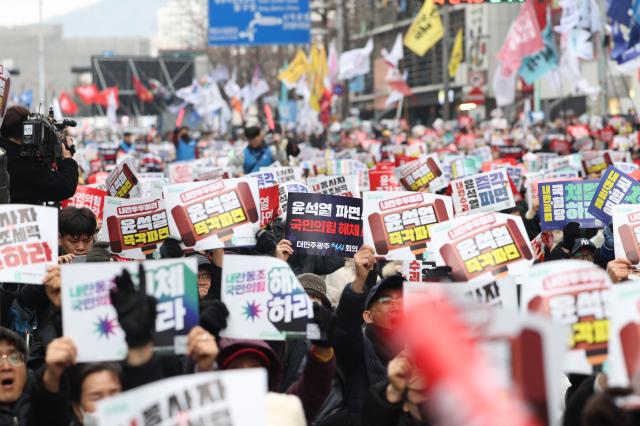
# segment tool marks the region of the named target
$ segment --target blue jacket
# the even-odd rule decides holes
[[[263,146],[259,148],[252,148],[249,146],[247,146],[244,151],[244,161],[243,165],[244,173],[247,174],[259,171],[261,167],[268,167],[274,162],[272,154],[270,148],[266,146]]]
[[[196,159],[196,140],[190,140],[187,144],[181,140],[179,140],[177,145],[176,156],[176,161],[183,161],[192,160]]]
[[[118,149],[126,154],[127,154],[131,153],[135,151],[134,145],[132,143],[131,145],[127,144],[123,139],[119,145]]]

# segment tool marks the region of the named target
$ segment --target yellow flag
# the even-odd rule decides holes
[[[425,0],[419,12],[404,37],[404,45],[419,56],[422,56],[443,37],[444,31],[439,13],[437,7],[434,5],[433,0]]]
[[[300,79],[309,72],[310,66],[304,51],[298,50],[297,54],[293,60],[285,70],[281,71],[278,75],[278,79],[284,82],[286,85],[291,86],[295,85]]]
[[[326,51],[323,44],[317,43],[311,47],[310,58],[311,57],[309,74],[310,93],[311,91],[310,104],[315,111],[320,111],[320,101],[324,92],[324,82],[328,75],[328,67]]]
[[[449,75],[450,78],[455,78],[460,64],[462,60],[463,56],[463,34],[462,29],[459,29],[457,33],[451,53],[449,63],[448,65]]]

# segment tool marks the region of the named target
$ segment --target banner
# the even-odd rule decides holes
[[[102,223],[105,196],[107,195],[106,191],[96,188],[82,185],[78,185],[72,198],[65,200],[61,203],[62,208],[72,207],[81,208],[87,208],[91,210],[96,217],[98,224]]]
[[[97,401],[95,416],[97,426],[130,425],[184,425],[188,424],[199,425],[247,425],[262,426],[266,425],[266,402],[265,397],[268,389],[267,370],[258,368],[253,368],[192,374],[163,379]],[[251,401],[251,409],[247,409],[247,401]]]
[[[516,20],[512,23],[503,45],[497,55],[497,58],[501,65],[501,69],[502,75],[506,77],[515,73],[519,70],[523,59],[528,56],[538,52],[544,48],[544,45],[534,7],[532,1],[526,1],[522,6]]]
[[[621,204],[627,204],[631,202],[637,202],[640,195],[640,183],[620,170],[610,165],[602,175],[594,196],[588,209],[589,213],[607,225],[611,222],[613,206]]]
[[[77,362],[95,362],[121,360],[127,355],[127,348],[124,333],[119,324],[115,308],[111,304],[109,291],[115,286],[115,278],[126,268],[131,275],[135,285],[138,285],[138,262],[112,262],[100,264],[98,269],[95,264],[87,263],[65,264],[61,265],[62,288],[62,309],[63,335],[73,339],[77,347]],[[197,286],[197,262],[195,257],[147,261],[144,264],[147,293],[154,296],[157,301],[157,313],[154,338],[155,347],[163,350],[172,349],[178,354],[185,352],[188,332],[199,323],[199,302]]]
[[[438,9],[432,0],[425,0],[420,10],[405,34],[404,39],[404,45],[418,56],[422,56],[444,36],[444,30]]]
[[[122,198],[139,197],[140,195],[137,176],[131,159],[126,159],[115,167],[113,171],[108,176],[105,183],[108,195],[115,197]]]
[[[569,373],[591,374],[599,370],[607,357],[609,325],[608,316],[610,309],[608,302],[610,289],[612,285],[607,272],[591,262],[577,260],[562,260],[535,264],[527,275],[527,283],[521,287],[521,306],[524,312],[541,314],[549,318],[555,323],[564,327],[570,332],[570,336],[564,362],[564,372]]]
[[[303,172],[302,168],[298,167],[261,167],[258,173],[269,172],[274,174],[278,184],[283,184],[288,182],[301,181],[303,177]]]
[[[515,207],[515,201],[513,192],[505,169],[495,170],[456,180],[451,183],[452,191],[452,199],[456,217],[473,213],[499,211]]]
[[[395,176],[395,173],[393,169],[381,170],[370,170],[369,173],[370,191],[400,191],[400,186]]]
[[[226,328],[220,332],[222,337],[245,339],[283,340],[287,337],[304,337],[312,331],[308,326],[309,320],[313,319],[313,304],[287,263],[275,257],[264,256],[225,255],[223,259],[221,297],[230,312]]]
[[[542,231],[561,229],[569,222],[575,222],[579,223],[581,228],[600,228],[604,226],[602,222],[591,214],[588,210],[592,200],[594,198],[598,184],[598,180],[587,180],[585,181],[570,181],[542,182],[538,183],[539,210],[540,222]]]
[[[519,216],[497,213],[473,214],[468,217],[460,217],[435,225],[431,228],[432,240],[429,250],[433,252],[437,265],[447,265],[452,268],[451,275],[455,281],[481,280],[489,274],[496,275],[507,271],[511,274],[524,274],[533,262],[533,252],[522,220]]]
[[[587,176],[600,173],[613,163],[608,152],[604,151],[589,151],[587,152],[582,152],[582,159],[584,170]]]
[[[357,175],[347,175],[345,176],[327,176],[309,177],[307,180],[307,184],[311,191],[310,192],[328,195],[336,195],[359,198],[360,196],[360,192],[358,188]]]
[[[556,50],[553,35],[553,26],[550,18],[542,33],[542,37],[544,46],[540,51],[524,58],[517,74],[526,82],[527,85],[531,85],[540,79],[549,72],[557,68],[559,60],[558,54]]]
[[[54,208],[17,204],[5,204],[0,206],[0,282],[31,284],[41,284],[46,272],[47,265],[57,264],[58,254],[58,210]]]
[[[169,228],[164,199],[146,199],[140,198],[126,199],[111,197],[106,197],[104,210],[106,219],[105,224],[102,228],[100,239],[104,241],[109,241],[111,251],[124,258],[133,259],[142,259],[149,258],[169,236]]]
[[[448,185],[447,179],[444,175],[440,163],[436,154],[430,154],[430,155],[419,158],[395,169],[396,178],[400,185],[408,191],[420,192],[427,191],[435,192],[444,188]]]
[[[387,259],[404,260],[429,258],[426,250],[431,238],[432,225],[449,220],[453,217],[452,201],[450,197],[426,193],[420,193],[401,191],[395,192],[364,192],[363,200],[364,243],[375,248],[376,254]]]
[[[259,191],[256,178],[245,178],[186,183],[165,186],[163,193],[167,209],[170,213],[169,218],[169,224],[172,235],[180,235],[185,246],[200,250],[227,247],[254,246],[256,242],[255,235],[259,228]]]
[[[640,264],[640,205],[636,204],[626,204],[624,205],[617,205],[613,207],[612,211],[615,257],[627,259],[634,265]]]
[[[208,10],[208,46],[222,46],[237,45],[252,46],[286,44],[310,44],[311,16],[308,0],[291,0],[279,3],[265,2],[253,2],[249,3],[238,0],[225,1],[223,2],[210,0]]]
[[[362,245],[362,209],[363,199],[330,195],[298,193],[291,192],[289,196],[287,210],[286,239],[290,241],[295,253],[329,256],[352,257]]]
[[[610,293],[609,304],[609,352],[607,360],[607,372],[608,386],[628,388],[632,381],[637,380],[640,366],[640,355],[638,343],[640,338],[640,313],[638,309],[640,305],[640,289],[636,283],[623,283],[612,286]]]
[[[273,171],[264,171],[249,174],[248,176],[256,178],[258,183],[259,193],[260,219],[260,229],[270,223],[278,217],[280,212],[279,197],[279,190],[278,179]]]

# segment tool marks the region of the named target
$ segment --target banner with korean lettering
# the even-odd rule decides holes
[[[145,259],[152,255],[160,246],[169,235],[169,228],[164,199],[152,199],[136,198],[126,199],[111,197],[106,197],[105,204],[105,226],[102,227],[101,236],[101,241],[109,241],[111,251],[122,257],[130,259]]]
[[[372,191],[397,191],[401,190],[400,186],[397,180],[393,169],[383,169],[373,170],[373,169],[369,171],[369,189]]]
[[[600,370],[607,358],[609,335],[609,316],[610,308],[608,301],[612,284],[606,271],[591,262],[579,260],[561,260],[535,264],[527,274],[527,283],[521,287],[521,305],[523,312],[540,314],[550,318],[553,322],[566,328],[570,335],[564,361],[564,373],[590,374]]]
[[[71,206],[71,207],[82,208],[88,208],[95,214],[98,223],[101,223],[103,216],[104,202],[107,192],[97,188],[82,185],[78,185],[74,196],[62,202],[61,205],[64,208]]]
[[[473,213],[497,211],[515,207],[515,200],[506,169],[501,169],[494,171],[486,172],[452,181],[451,185],[452,189],[452,198],[456,217]]]
[[[259,188],[255,178],[244,177],[244,178],[207,181],[178,184],[165,186],[163,193],[167,210],[169,214],[169,225],[172,235],[180,235],[185,246],[200,250],[227,247],[252,246],[256,244],[255,235],[260,226],[259,207]]]
[[[396,176],[397,180],[403,188],[409,191],[419,192],[428,191],[435,192],[444,188],[448,185],[448,181],[443,172],[442,167],[436,154],[431,154],[417,159],[395,169]]]
[[[126,159],[117,165],[109,175],[106,180],[105,185],[108,195],[115,197],[122,198],[139,197],[140,193],[137,176],[131,159]]]
[[[627,388],[634,379],[640,371],[640,347],[638,343],[640,339],[640,288],[637,283],[621,283],[613,286],[610,292],[609,305],[609,351],[607,361],[607,372],[608,386]]]
[[[243,425],[266,426],[266,396],[268,389],[267,370],[258,368],[251,368],[183,375],[153,382],[97,401],[95,416],[96,426],[131,425]],[[251,401],[251,409],[247,409],[247,401]]]
[[[613,166],[609,166],[602,175],[594,196],[587,211],[606,225],[612,221],[612,210],[614,205],[625,204],[639,201],[637,196],[640,196],[640,183],[625,173]]]
[[[533,252],[522,219],[517,216],[499,213],[485,213],[456,218],[431,227],[432,241],[429,249],[433,254],[437,265],[442,266],[447,265],[452,268],[451,275],[455,281],[471,281],[482,280],[491,275],[498,275],[505,272],[512,274],[525,274],[533,261]]]
[[[609,153],[605,151],[587,151],[581,153],[582,157],[582,161],[584,170],[587,176],[592,177],[591,175],[598,175],[603,171],[613,164],[611,157]]]
[[[567,223],[574,222],[579,223],[581,228],[600,228],[604,226],[603,222],[592,215],[588,210],[593,198],[594,198],[599,181],[597,180],[588,180],[584,181],[568,181],[542,182],[538,183],[539,211],[541,229],[544,231],[558,229],[562,229]]]
[[[418,259],[428,259],[427,246],[431,239],[431,230],[433,225],[453,218],[453,210],[451,197],[425,193],[402,191],[394,192],[364,192],[363,200],[364,243],[375,248],[376,254],[387,259],[401,260]]]
[[[612,209],[612,214],[614,242],[615,257],[628,260],[634,265],[640,264],[640,204],[625,204],[623,205],[615,205]],[[638,277],[634,274],[629,274],[630,279]]]
[[[288,182],[301,181],[303,177],[303,172],[302,168],[298,167],[261,167],[259,173],[269,172],[273,173],[276,179],[278,184],[283,184]]]
[[[226,328],[221,331],[221,336],[233,338],[273,340],[283,340],[287,337],[303,337],[307,335],[309,320],[313,319],[313,304],[287,263],[275,257],[259,256],[225,255],[223,261],[221,291],[221,298],[229,310],[229,316]]]
[[[139,262],[112,262],[100,264],[98,269],[95,264],[89,263],[63,264],[61,268],[62,286],[62,307],[63,335],[70,337],[76,342],[78,351],[77,362],[94,362],[120,360],[126,356],[127,350],[124,333],[119,325],[116,311],[111,304],[109,292],[115,285],[115,278],[126,268],[131,275],[135,285],[139,283],[138,271]],[[186,258],[144,261],[146,292],[157,299],[157,311],[154,340],[155,347],[163,350],[172,349],[177,353],[184,353],[186,346],[186,337],[191,328],[199,324],[199,304],[197,284],[197,260],[193,257]]]
[[[286,216],[288,207],[288,194],[293,192],[302,193],[308,193],[309,191],[308,186],[300,182],[290,182],[283,184],[279,185],[279,204],[280,208],[279,212],[281,217],[286,220]]]
[[[57,263],[58,251],[58,210],[54,208],[19,204],[5,204],[0,206],[0,282],[31,284],[41,284],[46,272],[47,265]]]
[[[247,176],[256,178],[258,183],[259,193],[260,221],[260,226],[261,228],[272,222],[274,220],[279,216],[279,190],[278,179],[273,171],[265,171],[248,174],[250,175]]]
[[[348,175],[344,176],[327,176],[309,177],[307,180],[307,184],[311,192],[316,193],[330,195],[336,195],[360,198],[360,193],[356,175]]]
[[[289,196],[287,212],[286,233],[286,239],[290,241],[295,253],[329,256],[348,257],[353,257],[362,245],[363,241],[362,213],[363,199],[332,195],[301,193],[292,193]]]
[[[467,177],[475,174],[480,171],[481,163],[482,160],[478,157],[472,156],[460,156],[450,160],[445,168],[446,170],[447,166],[449,171],[448,174],[451,179],[458,179],[463,177]]]

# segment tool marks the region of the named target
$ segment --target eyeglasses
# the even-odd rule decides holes
[[[400,303],[402,302],[402,298],[400,297],[393,298],[388,296],[384,296],[377,299],[377,303],[378,302],[385,305],[393,303]]]
[[[13,352],[9,354],[2,354],[0,357],[0,364],[6,359],[11,366],[18,366],[24,363],[24,355],[18,352]]]
[[[206,272],[199,272],[198,275],[198,279],[210,280],[212,277],[210,273]]]

